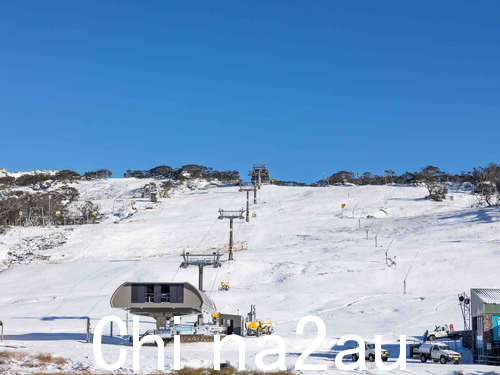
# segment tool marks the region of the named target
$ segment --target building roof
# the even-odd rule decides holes
[[[484,289],[481,288],[477,289],[471,289],[482,302],[486,304],[491,304],[500,305],[500,289]]]

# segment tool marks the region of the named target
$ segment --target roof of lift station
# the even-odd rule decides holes
[[[126,282],[119,286],[113,294],[110,300],[111,307],[124,309],[133,314],[155,317],[160,316],[165,316],[169,317],[185,315],[192,315],[204,313],[213,313],[217,311],[214,301],[204,292],[200,290],[190,283],[186,282],[154,282],[136,281],[134,282]],[[132,285],[168,285],[182,287],[182,297],[180,301],[172,302],[132,302]]]

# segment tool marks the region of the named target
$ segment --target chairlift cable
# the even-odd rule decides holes
[[[213,291],[218,275],[219,271],[220,271],[220,267],[219,266],[215,277],[210,291],[209,296],[210,297]]]
[[[174,275],[171,281],[175,281],[174,280],[180,268],[179,266],[177,269],[177,270]]]
[[[214,227],[216,222],[217,222],[218,218],[216,218],[209,229],[205,234],[201,240],[199,242],[194,248],[193,250],[196,250],[199,246],[202,243],[209,233],[213,228]],[[238,194],[238,192],[236,192],[233,197],[231,201],[227,207],[226,208],[226,209],[229,208],[232,203]]]

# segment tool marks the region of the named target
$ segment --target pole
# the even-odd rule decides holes
[[[247,193],[246,200],[246,222],[247,222],[251,221],[248,219],[250,218],[249,213],[249,190],[247,190],[246,193]]]
[[[257,204],[257,190],[255,186],[254,187],[254,204]]]
[[[204,266],[201,264],[199,264],[199,289],[202,293],[203,291],[203,274]],[[198,326],[202,326],[204,323],[204,318],[203,314],[199,314],[197,320]],[[230,258],[232,254],[230,252]]]
[[[51,216],[50,218],[51,210],[51,197],[50,192],[48,197],[49,199],[49,227],[51,227]]]
[[[110,337],[113,337],[113,321],[111,321],[110,324]]]
[[[87,327],[86,338],[86,342],[89,343],[90,341],[90,318],[87,317]]]
[[[364,212],[364,209],[363,209],[361,214],[360,215],[358,222],[359,222],[359,228],[357,229],[361,229],[361,219]]]
[[[405,277],[404,282],[404,294],[406,294],[406,281],[409,274],[415,261],[418,254],[418,251],[415,255],[414,259],[413,260]]]
[[[127,310],[126,315],[126,333],[128,337],[129,334],[129,314]]]
[[[352,218],[354,218],[355,211],[357,207],[358,203],[357,203],[354,208],[352,212]]]
[[[261,173],[259,169],[258,176],[258,188],[260,191],[261,185]]]
[[[386,248],[385,257],[386,263],[388,266],[388,252],[393,242],[393,239],[392,239],[387,249]]]
[[[22,215],[22,211],[19,212],[20,216],[19,231],[19,251],[21,248],[21,229]]]
[[[234,260],[233,253],[233,219],[234,218],[230,217],[230,229],[229,246],[229,260]]]
[[[202,291],[203,291],[203,268],[204,268],[202,264],[199,264],[199,290]]]

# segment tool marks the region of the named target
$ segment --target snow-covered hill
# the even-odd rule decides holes
[[[221,312],[246,314],[252,304],[256,304],[258,317],[270,317],[275,324],[275,332],[286,340],[287,365],[290,369],[315,336],[315,327],[307,325],[304,337],[295,334],[298,321],[309,314],[321,317],[326,322],[327,338],[319,349],[308,359],[308,363],[327,363],[330,372],[337,372],[334,363],[338,338],[347,334],[357,334],[370,341],[379,333],[391,351],[392,362],[398,356],[398,335],[408,335],[410,340],[419,339],[425,330],[446,323],[461,328],[461,314],[457,304],[457,294],[475,287],[499,287],[498,272],[500,233],[500,212],[498,208],[471,208],[472,198],[467,192],[451,191],[445,202],[426,201],[427,190],[421,187],[374,186],[315,188],[265,186],[259,192],[258,204],[250,207],[255,216],[250,223],[235,223],[236,261],[226,262],[220,270],[205,270],[205,286]],[[228,223],[217,219],[219,208],[239,209],[245,206],[245,195],[235,187],[211,188],[207,183],[185,188],[155,204],[136,198],[138,212],[120,216],[111,214],[146,181],[133,179],[111,179],[79,183],[81,199],[91,199],[102,206],[110,219],[99,224],[71,227],[21,228],[21,239],[65,233],[65,244],[41,252],[51,259],[36,264],[16,266],[0,273],[0,318],[5,324],[5,344],[35,353],[48,352],[72,359],[74,368],[78,363],[95,371],[91,344],[85,344],[85,317],[91,317],[94,326],[100,318],[112,314],[125,319],[125,311],[110,309],[109,300],[114,290],[125,281],[187,281],[197,284],[197,269],[179,269],[181,251],[227,251]],[[408,360],[408,374],[492,371],[496,368],[466,364],[456,366],[425,363]],[[188,366],[213,366],[212,344],[182,344],[182,364]],[[0,257],[6,257],[9,250],[19,242],[19,228],[13,228],[0,238]],[[143,347],[141,365],[145,372],[154,370],[156,365],[156,347]],[[121,345],[109,340],[103,349],[107,360],[114,363]],[[247,338],[247,367],[251,367],[259,349],[254,338]],[[223,350],[223,358],[236,364],[237,352]],[[166,348],[166,366],[173,366],[173,347]],[[218,292],[219,281],[230,281],[230,292]],[[403,280],[414,258],[415,262],[407,280],[407,294],[403,294]],[[155,326],[153,321],[141,317],[141,331]],[[132,369],[131,348],[122,374]],[[370,373],[381,373],[373,364],[367,363]],[[387,262],[384,253],[391,242]],[[466,362],[471,358],[463,351]],[[341,204],[347,205],[342,213]]]
[[[5,169],[1,168],[0,169],[0,178],[3,177],[12,177],[17,178],[23,175],[45,174],[48,175],[54,175],[59,171],[47,170],[26,171],[24,172],[10,172]]]
[[[13,175],[12,174],[6,170],[2,168],[0,168],[0,178],[4,177],[8,177]]]

